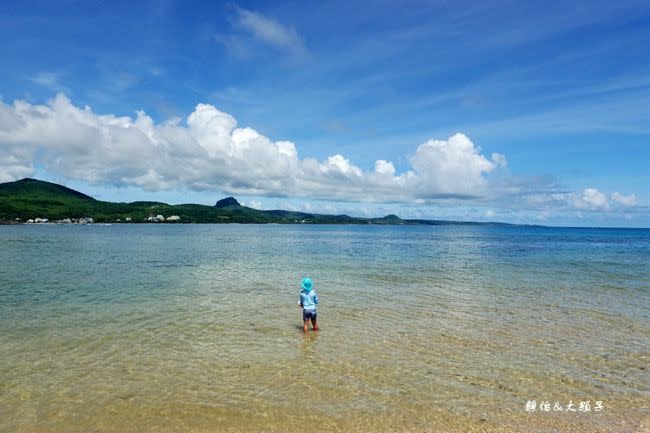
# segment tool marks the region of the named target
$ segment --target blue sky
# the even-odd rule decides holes
[[[560,225],[650,226],[650,5],[647,1],[529,2],[504,1],[490,2],[278,2],[171,2],[3,2],[0,6],[0,162],[1,182],[29,176],[63,183],[104,200],[127,201],[142,199],[211,204],[227,194],[251,206],[375,216],[393,212],[401,216]]]

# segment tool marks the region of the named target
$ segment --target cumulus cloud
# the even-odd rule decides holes
[[[179,118],[157,123],[143,111],[138,111],[135,117],[95,114],[90,107],[77,107],[64,94],[59,94],[45,105],[35,105],[19,99],[10,105],[0,102],[0,180],[7,181],[33,175],[35,162],[58,176],[94,183],[108,183],[119,186],[136,186],[149,191],[185,188],[196,190],[213,190],[235,194],[306,197],[352,201],[403,202],[425,203],[433,199],[478,197],[488,193],[488,174],[504,164],[505,158],[493,156],[489,161],[467,136],[458,133],[446,140],[430,140],[418,146],[409,159],[412,168],[398,174],[392,162],[381,159],[376,161],[372,170],[364,170],[343,155],[335,154],[321,161],[311,158],[300,158],[295,143],[288,141],[274,141],[249,127],[239,127],[235,118],[211,105],[200,103],[184,122]]]
[[[392,163],[388,161],[382,160],[377,160],[375,163],[375,172],[380,175],[384,175],[392,177],[395,173],[395,169]]]
[[[263,210],[263,206],[261,202],[255,200],[251,200],[249,201],[243,201],[241,204],[244,206],[252,208],[259,210]]]
[[[499,167],[503,168],[507,167],[507,161],[506,156],[498,153],[492,153],[491,158],[494,163]]]
[[[0,165],[0,183],[7,182],[26,177],[32,176],[36,171],[29,161],[22,160],[1,149],[0,150],[0,157],[3,161]]]
[[[586,188],[580,193],[569,192],[565,193],[535,194],[528,196],[527,200],[528,204],[534,207],[545,208],[559,208],[572,209],[580,211],[590,210],[591,211],[609,211],[634,206],[636,203],[636,194],[624,195],[618,192],[612,193],[608,198],[607,194],[595,188]]]
[[[611,199],[615,202],[621,205],[626,207],[633,206],[636,204],[636,198],[635,194],[625,195],[619,193],[619,192],[615,192],[611,194]]]
[[[576,207],[587,207],[593,210],[598,210],[600,209],[605,210],[609,210],[609,204],[607,198],[603,193],[598,190],[594,188],[588,188],[583,191],[582,197],[576,202]]]
[[[494,170],[497,164],[486,159],[468,137],[458,132],[447,140],[430,140],[419,146],[410,160],[417,178],[422,181],[418,183],[419,190],[418,195],[424,198],[430,197],[451,196],[470,196],[479,195],[485,188],[487,181],[483,175]]]

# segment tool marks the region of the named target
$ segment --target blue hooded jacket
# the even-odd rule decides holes
[[[316,292],[312,287],[312,282],[309,278],[305,278],[302,282],[300,295],[299,300],[299,305],[305,310],[315,310],[318,303],[318,296]]]

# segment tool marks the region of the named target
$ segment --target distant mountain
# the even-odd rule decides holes
[[[0,183],[0,222],[26,222],[31,219],[46,218],[52,221],[72,219],[91,218],[96,222],[127,222],[138,223],[156,221],[190,223],[270,223],[293,224],[297,223],[310,224],[368,224],[391,225],[406,224],[413,225],[476,224],[447,221],[416,220],[404,220],[395,215],[389,215],[379,218],[359,218],[346,215],[327,215],[281,210],[259,210],[243,206],[233,197],[228,197],[218,201],[215,206],[192,204],[170,205],[165,203],[142,201],[127,203],[119,203],[100,201],[82,193],[58,184],[32,179],[24,179],[14,182]]]
[[[45,216],[58,217],[80,217],[89,212],[99,203],[92,197],[58,184],[26,178],[15,182],[0,183],[0,219],[12,220],[16,218],[25,219]]]
[[[94,201],[96,199],[77,191],[61,185],[29,178],[25,178],[19,181],[4,183],[0,183],[0,196],[5,195],[18,194],[27,197],[38,198],[45,194],[73,199],[90,200]]]
[[[215,207],[219,208],[232,207],[239,207],[241,206],[239,202],[233,197],[227,197],[216,202]]]

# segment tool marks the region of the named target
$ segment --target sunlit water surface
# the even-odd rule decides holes
[[[410,227],[345,226],[149,225],[75,226],[0,226],[0,432],[204,432],[215,431],[318,432],[445,431],[634,432],[649,429],[650,374],[650,230],[565,229],[473,226]],[[319,313],[320,331],[302,335],[300,310],[295,306],[301,277],[310,275],[320,296]],[[590,401],[591,411],[526,412],[527,401],[561,403]],[[595,412],[596,401],[602,401],[604,411]]]

